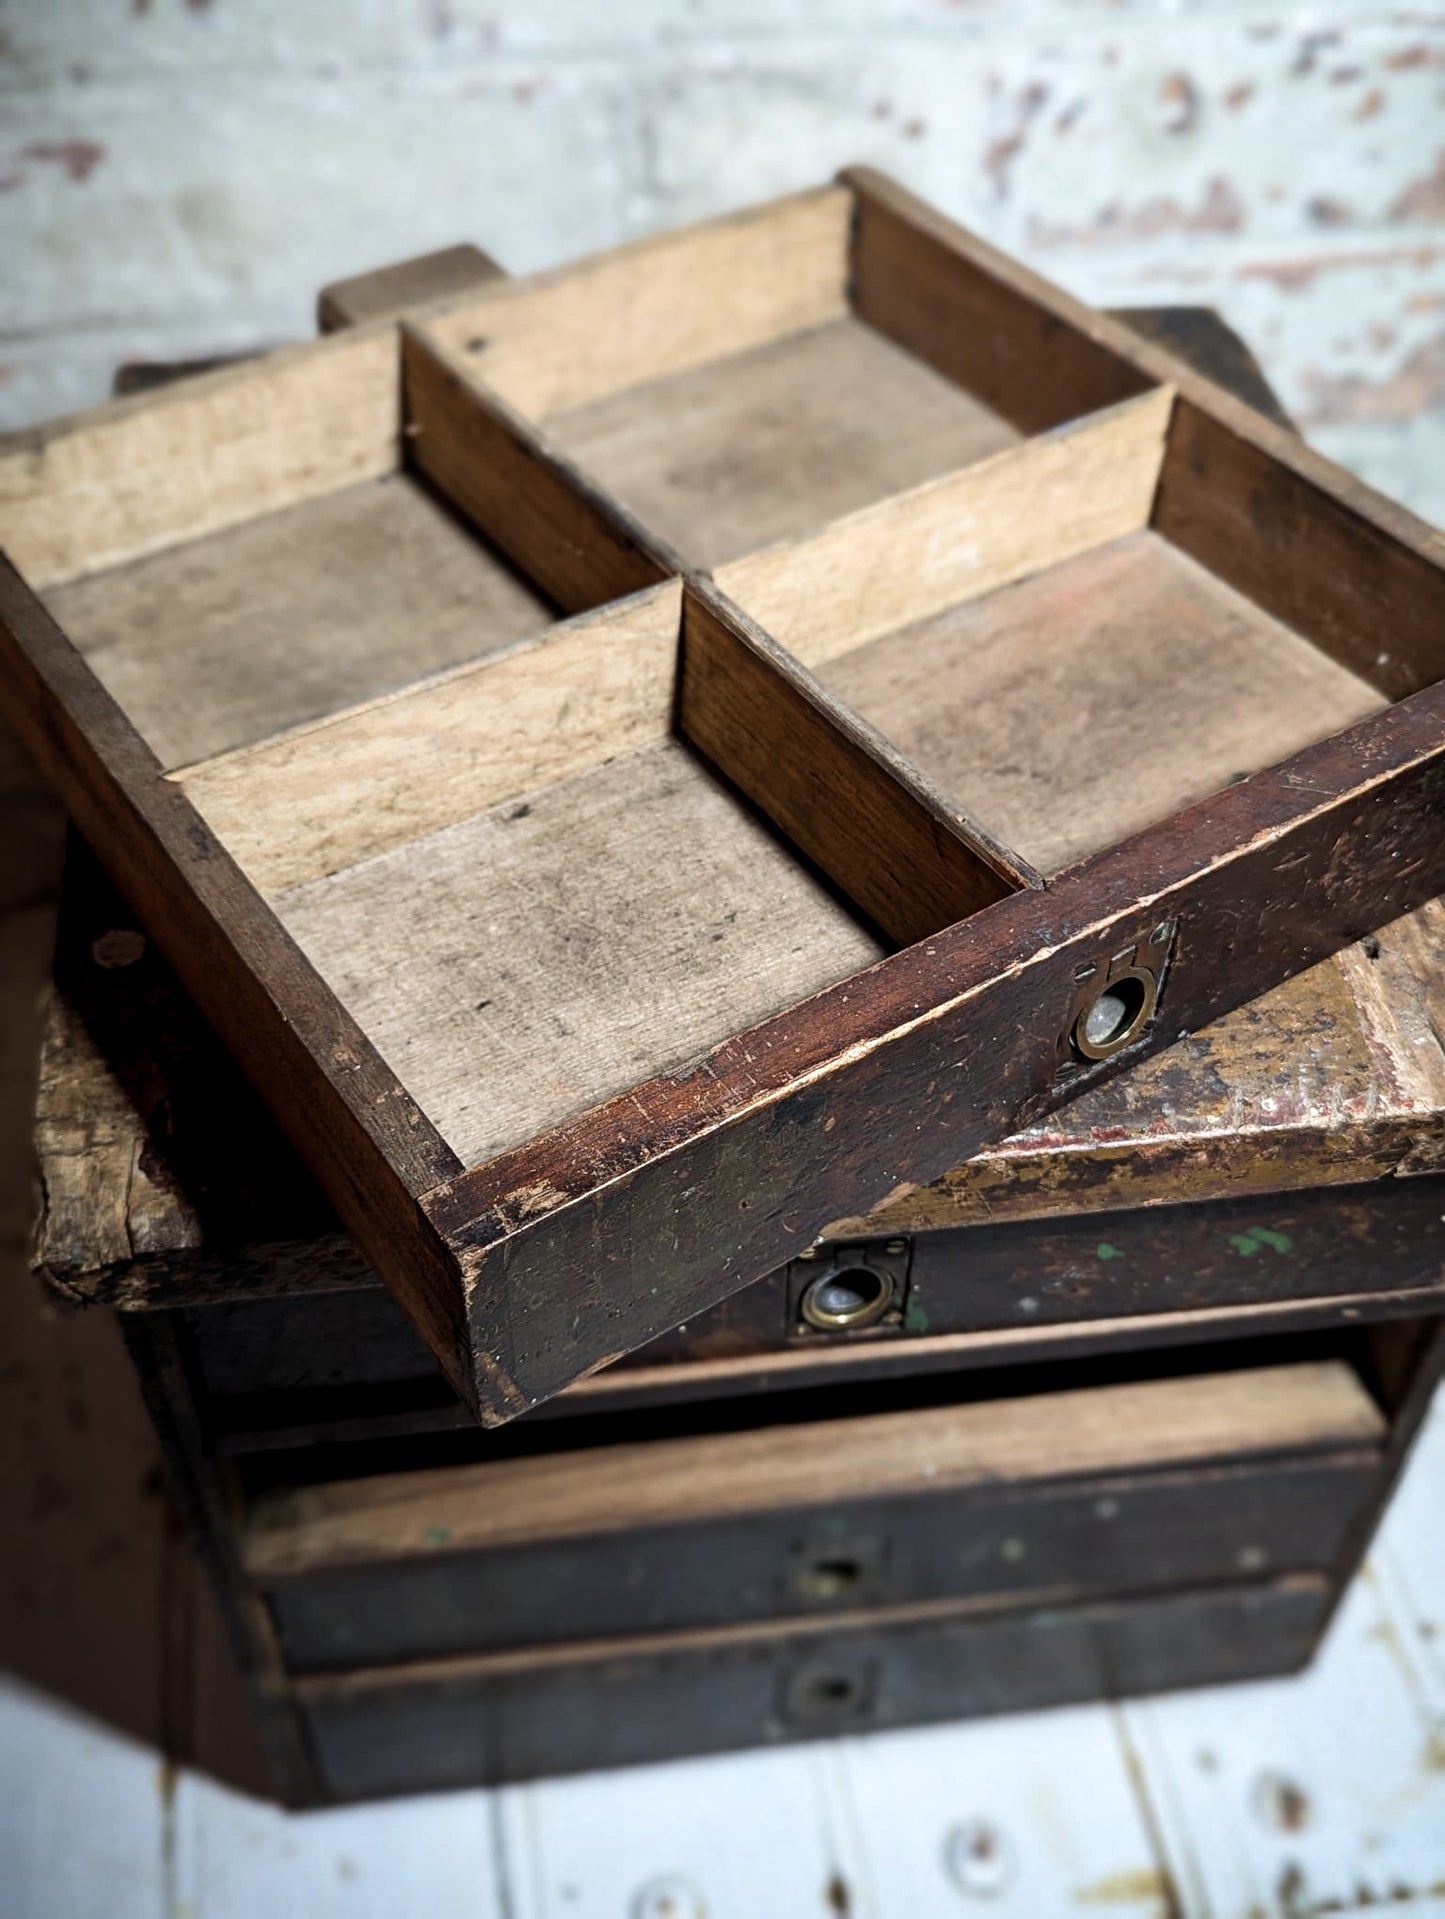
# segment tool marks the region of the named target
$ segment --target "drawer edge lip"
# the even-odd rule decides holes
[[[1357,1475],[1366,1486],[1385,1469],[1388,1439],[1383,1433],[1374,1442],[1341,1440],[1269,1453],[1240,1453],[1197,1463],[1183,1460],[1152,1468],[1123,1467],[1020,1481],[991,1480],[962,1485],[918,1488],[910,1494],[867,1493],[848,1500],[797,1500],[769,1508],[693,1513],[634,1527],[613,1526],[527,1536],[520,1534],[491,1545],[449,1541],[426,1548],[358,1550],[328,1559],[265,1550],[263,1539],[243,1527],[239,1540],[244,1575],[260,1590],[277,1592],[389,1571],[402,1578],[432,1569],[532,1551],[585,1549],[632,1534],[650,1540],[671,1536],[683,1551],[688,1535],[703,1536],[711,1526],[804,1522],[811,1516],[836,1511],[842,1506],[861,1511],[948,1504],[980,1510],[1050,1499],[1118,1497],[1154,1485],[1207,1488],[1219,1481],[1256,1481],[1313,1468]]]
[[[1156,1591],[1128,1591],[1069,1602],[1061,1588],[1008,1596],[1007,1601],[944,1599],[824,1615],[593,1639],[489,1653],[412,1660],[383,1665],[292,1675],[291,1689],[299,1704],[308,1709],[342,1706],[380,1694],[394,1697],[435,1688],[649,1659],[775,1649],[780,1652],[834,1638],[898,1633],[912,1628],[985,1626],[1010,1621],[1044,1625],[1092,1614],[1116,1614],[1195,1598],[1260,1604],[1278,1598],[1316,1602],[1322,1613],[1335,1587],[1323,1572],[1303,1571],[1254,1582],[1227,1581]]]

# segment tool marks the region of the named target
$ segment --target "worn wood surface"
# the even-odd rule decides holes
[[[466,377],[457,355],[437,339],[403,323],[402,342],[409,450],[419,467],[512,557],[516,564],[567,612],[579,612],[649,586],[682,571],[682,561],[622,504],[605,493],[506,398]]]
[[[702,1520],[955,1491],[1235,1459],[1379,1445],[1385,1422],[1350,1369],[1340,1362],[1320,1362],[926,1408],[788,1427],[769,1426],[454,1467],[340,1480],[263,1497],[248,1523],[246,1567],[263,1580],[384,1561]]]
[[[851,314],[663,379],[653,380],[548,419],[548,435],[695,564],[712,568],[771,543],[797,536],[898,490],[985,458],[1018,440],[1015,429],[972,396]]]
[[[544,628],[555,617],[549,602],[512,570],[441,497],[410,473],[397,471],[53,589],[45,596],[50,609],[166,767],[182,767],[408,685],[421,675],[451,666]]]
[[[1038,877],[995,839],[966,818],[883,737],[836,703],[752,622],[703,583],[690,584],[683,600],[684,642],[678,727],[823,870],[894,943],[905,945],[995,902]]]
[[[660,1073],[680,1070],[742,1029],[872,964],[884,951],[877,939],[700,758],[675,739],[664,738],[540,786],[329,877],[287,889],[274,900],[281,921],[465,1164],[490,1159]]]
[[[742,1521],[703,1518],[687,1528],[651,1528],[560,1543],[524,1542],[479,1554],[432,1552],[421,1558],[278,1580],[258,1568],[290,1670],[300,1673],[646,1633],[934,1600],[1049,1594],[1057,1607],[1130,1594],[1191,1590],[1239,1578],[1241,1570],[1332,1570],[1353,1523],[1376,1510],[1379,1456],[1357,1451],[1305,1461],[1081,1479],[1034,1490],[996,1488],[973,1497],[946,1491],[879,1504],[849,1497],[820,1512],[760,1513]]]
[[[1324,1584],[1305,1575],[1278,1583],[1091,1607],[1005,1611],[940,1606],[810,1622],[807,1629],[734,1628],[392,1669],[310,1677],[297,1683],[329,1795],[342,1800],[613,1766],[696,1751],[701,1736],[712,1751],[1042,1706],[1233,1680],[1297,1667],[1307,1655],[1322,1614]]]
[[[669,736],[675,700],[682,589],[675,582],[558,626],[432,678],[415,680],[394,694],[185,769],[180,776],[190,797],[261,890],[272,894],[350,868],[485,810],[626,756]]]
[[[1148,523],[1173,407],[1173,392],[1163,388],[1105,413],[891,497],[718,569],[717,585],[808,668],[818,670],[864,644],[1136,531]]]
[[[1445,1697],[1442,1600],[1445,1590],[1445,1419],[1432,1419],[1379,1539],[1339,1618],[1303,1674],[1111,1705],[1088,1705],[535,1782],[502,1790],[395,1799],[306,1818],[219,1786],[201,1761],[177,1768],[158,1791],[155,1751],[12,1685],[0,1690],[5,1749],[25,1755],[0,1806],[0,1836],[15,1910],[59,1919],[149,1919],[170,1898],[211,1919],[243,1910],[353,1910],[367,1919],[418,1908],[452,1919],[554,1919],[579,1909],[619,1914],[644,1898],[726,1912],[789,1915],[841,1904],[858,1919],[951,1919],[971,1902],[1012,1919],[1083,1910],[1113,1919],[1221,1919],[1311,1902],[1429,1909],[1445,1815],[1445,1778],[1433,1760],[1433,1736]],[[68,1808],[78,1793],[92,1810],[77,1824]]]
[[[409,307],[470,291],[490,279],[503,277],[503,269],[474,243],[461,243],[328,284],[319,291],[317,310],[319,331],[330,332],[390,316]]]
[[[970,599],[831,659],[822,675],[831,690],[891,740],[943,790],[1043,873],[1054,873],[1379,708],[1381,696],[1157,536],[1143,529],[978,599]]]
[[[292,1669],[354,1665],[870,1605],[1047,1589],[1072,1603],[1127,1592],[1176,1589],[1264,1571],[1329,1570],[1379,1480],[1386,1423],[1348,1366],[1323,1362],[798,1424],[645,1441],[262,1491],[242,1531],[243,1577],[267,1592]]]
[[[151,553],[391,472],[400,463],[402,418],[397,370],[399,346],[395,325],[383,323],[316,344],[282,349],[264,360],[224,368],[0,440],[0,523],[8,556],[36,590]]]
[[[927,1186],[910,1189],[873,1215],[879,1233],[1226,1195],[1424,1170],[1445,1164],[1445,1053],[1432,1037],[1445,1023],[1439,1000],[1445,918],[1436,903],[1268,994]],[[136,940],[133,915],[86,862],[72,863],[72,912],[61,929],[62,995],[51,1008],[38,1137],[47,1193],[38,1246],[47,1272],[74,1296],[144,1302],[371,1283],[365,1262],[330,1222],[329,1208],[150,950],[138,966],[116,957]],[[1240,370],[1220,355],[1232,338],[1216,324],[1190,333],[1187,351],[1237,382]],[[1165,338],[1178,348],[1188,316],[1173,312]],[[91,945],[113,930],[107,965],[91,957]]]
[[[510,404],[542,421],[624,388],[655,380],[844,316],[852,196],[834,185],[795,194],[730,216],[640,240],[556,270],[460,297],[428,316],[428,328],[443,345],[467,356],[475,373]]]
[[[517,1412],[591,1369],[582,1355],[596,1342],[610,1359],[731,1291],[891,1191],[938,1177],[957,1154],[1064,1100],[1054,1073],[1060,1026],[1078,968],[1144,942],[1162,921],[1180,926],[1160,1013],[1140,1046],[1163,1045],[1254,996],[1277,978],[1282,951],[1304,964],[1346,944],[1366,918],[1392,918],[1444,886],[1445,692],[1434,688],[1139,837],[1126,860],[1111,854],[1073,868],[1046,892],[1020,892],[872,969],[865,998],[844,984],[711,1055],[690,1073],[655,1081],[531,1146],[448,1180],[424,1198],[425,1212],[459,1257],[472,1304],[472,1338],[518,1389],[506,1401]],[[664,1230],[674,1250],[643,1301],[634,1287],[646,1250]],[[547,1273],[586,1274],[565,1307],[545,1290]],[[525,1329],[503,1301],[513,1291],[530,1302]],[[572,1203],[605,1190],[605,1204]]]

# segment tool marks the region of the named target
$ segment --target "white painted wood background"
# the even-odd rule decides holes
[[[0,0],[0,425],[17,425],[103,398],[117,361],[238,349],[308,333],[317,285],[459,238],[477,240],[518,272],[827,177],[845,161],[871,160],[1085,297],[1104,303],[1216,303],[1269,363],[1286,404],[1325,449],[1381,484],[1401,475],[1425,515],[1445,522],[1445,14],[1436,0],[1311,0],[468,0]]]
[[[150,1752],[12,1683],[0,1695],[0,1910],[16,1919],[630,1919],[1040,1919],[1298,1919],[1346,1913],[1445,1915],[1445,1404],[1434,1411],[1381,1536],[1312,1670],[1300,1678],[1181,1694],[1121,1707],[1075,1709],[615,1772],[498,1791],[443,1795],[290,1816],[184,1769],[173,1779]]]

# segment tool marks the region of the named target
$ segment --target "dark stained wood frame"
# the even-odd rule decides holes
[[[716,1049],[691,1071],[663,1076],[479,1167],[462,1167],[16,572],[0,569],[0,665],[9,716],[227,1044],[234,1050],[474,1411],[487,1424],[506,1420],[765,1273],[820,1235],[907,1185],[933,1180],[972,1152],[1445,888],[1445,726],[1440,539],[1163,352],[1030,276],[873,175],[854,172],[853,300],[859,313],[988,399],[1016,392],[1019,355],[1037,395],[1028,430],[1168,384],[1178,389],[1154,523],[1396,701],[1384,711],[1067,872],[1046,887],[962,822],[941,817],[927,790],[821,693],[804,703],[906,822],[929,817],[959,858],[965,920],[931,929],[898,921],[881,899],[864,898],[915,945]],[[479,434],[489,474],[504,454],[532,476],[517,523],[523,566],[564,551],[542,583],[569,607],[659,579],[682,564],[484,389],[442,365],[419,324],[404,328],[408,404],[445,389],[422,465],[446,482],[439,446]],[[1159,1016],[1129,1050],[1062,1083],[1054,1073],[1061,1028],[1079,970],[1143,942],[1164,921],[1178,926]],[[747,623],[705,577],[687,577],[684,620],[750,643]],[[827,853],[794,809],[781,819],[811,853]],[[560,513],[581,538],[569,547],[538,535]]]

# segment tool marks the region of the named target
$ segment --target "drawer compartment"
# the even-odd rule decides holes
[[[842,1419],[597,1446],[261,1491],[246,1516],[243,1569],[269,1599],[288,1661],[299,1670],[363,1666],[587,1637],[674,1630],[885,1605],[1008,1597],[1060,1603],[1331,1567],[1381,1471],[1385,1421],[1348,1365],[1326,1361],[893,1411]]]
[[[516,1654],[302,1679],[295,1687],[327,1797],[335,1801],[478,1785],[804,1739],[1257,1678],[1295,1670],[1305,1661],[1324,1622],[1329,1594],[1325,1581],[1305,1576],[1263,1585],[1053,1609],[954,1608],[928,1614],[882,1613],[780,1629],[754,1627],[561,1647],[545,1654]]]

